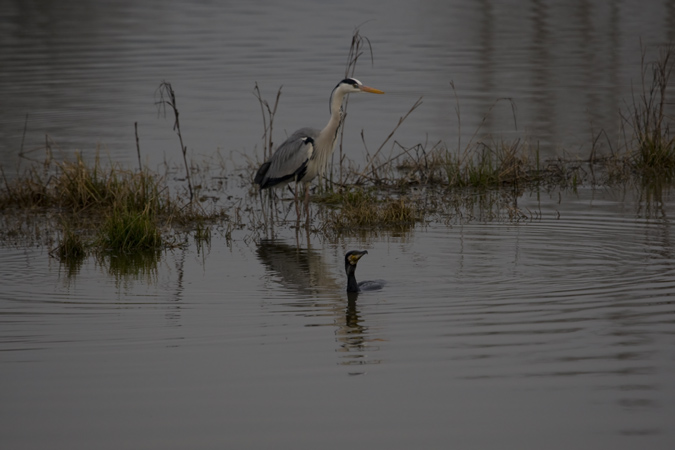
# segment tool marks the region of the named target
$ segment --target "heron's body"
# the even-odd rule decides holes
[[[315,146],[320,134],[320,130],[309,128],[302,128],[294,133],[280,145],[274,155],[259,168],[254,181],[262,189],[282,186],[291,182],[309,182],[319,174],[319,163],[316,153]]]
[[[353,293],[370,290],[377,290],[382,288],[385,283],[382,281],[369,281],[357,282],[355,276],[355,272],[358,261],[363,256],[369,252],[365,251],[349,251],[345,256],[345,270],[348,278],[347,287],[347,292]]]
[[[364,86],[358,80],[351,78],[343,79],[333,90],[330,99],[330,108],[331,116],[326,126],[321,130],[310,128],[300,128],[278,147],[270,159],[261,165],[256,174],[254,181],[262,189],[283,186],[291,182],[307,184],[318,176],[324,176],[328,161],[334,150],[339,129],[342,122],[342,104],[345,96],[350,93],[360,92],[383,93],[382,91]]]

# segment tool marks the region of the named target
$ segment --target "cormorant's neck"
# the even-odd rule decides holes
[[[355,266],[348,265],[350,266],[346,268],[348,280],[347,287],[347,292],[358,292],[359,290],[358,284],[355,277]]]

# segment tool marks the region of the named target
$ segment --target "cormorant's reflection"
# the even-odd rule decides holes
[[[348,301],[346,311],[346,324],[349,328],[356,329],[360,328],[359,324],[360,320],[359,315],[359,311],[357,310],[356,301],[358,298],[358,292],[347,292]]]
[[[365,356],[375,350],[367,343],[376,339],[369,335],[368,327],[364,326],[357,300],[358,293],[346,291],[346,279],[335,280],[336,269],[331,265],[325,263],[321,253],[311,249],[306,249],[277,240],[261,240],[257,250],[258,257],[269,272],[282,286],[291,291],[297,292],[297,300],[284,304],[301,309],[300,315],[308,316],[306,308],[310,307],[314,312],[311,316],[325,318],[328,312],[334,318],[335,334],[339,344],[337,351],[342,354],[343,360],[339,363],[346,365],[379,363]]]

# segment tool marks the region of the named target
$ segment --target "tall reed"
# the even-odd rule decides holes
[[[641,86],[638,94],[633,93],[632,102],[627,115],[623,115],[624,122],[632,129],[635,143],[633,158],[637,168],[644,171],[655,172],[668,172],[672,173],[675,169],[675,136],[671,135],[669,119],[673,119],[668,113],[668,105],[673,103],[668,101],[668,87],[675,65],[672,46],[660,48],[658,58],[652,63],[646,63],[646,50],[643,48],[641,63]]]

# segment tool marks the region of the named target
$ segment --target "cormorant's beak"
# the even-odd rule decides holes
[[[379,94],[383,94],[386,92],[377,89],[366,86],[361,85],[359,88],[362,92],[365,92]]]

